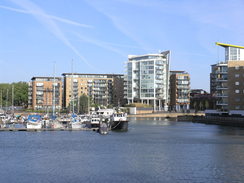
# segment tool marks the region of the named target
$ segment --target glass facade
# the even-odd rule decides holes
[[[144,103],[151,104],[155,105],[155,102],[160,106],[162,102],[166,105],[168,101],[169,77],[169,56],[170,52],[168,51],[159,54],[152,54],[140,56],[129,56],[127,64],[126,83],[126,89],[125,96],[129,103],[132,102],[139,102]]]

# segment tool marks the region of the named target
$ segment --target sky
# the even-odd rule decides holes
[[[0,83],[24,81],[30,81],[33,76],[50,76],[73,72],[82,73],[125,74],[125,63],[130,55],[141,55],[171,50],[170,70],[184,70],[191,75],[191,89],[201,88],[209,91],[209,76],[212,65],[224,59],[224,49],[215,45],[215,42],[225,43],[244,46],[244,0],[206,0],[202,1],[192,0],[50,0],[46,1],[40,0],[0,0]]]

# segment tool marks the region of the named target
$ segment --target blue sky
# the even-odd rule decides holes
[[[192,0],[72,0],[0,0],[0,7],[0,82],[29,81],[32,76],[53,76],[54,62],[56,66],[56,75],[72,71],[71,62],[73,58],[74,72],[85,73],[125,73],[124,64],[127,60],[128,55],[136,55],[152,53],[171,49],[171,70],[185,70],[191,74],[191,88],[201,88],[209,90],[209,81],[210,65],[215,63],[224,58],[223,48],[218,48],[214,42],[220,42],[240,45],[244,45],[244,0],[206,0],[202,1]]]

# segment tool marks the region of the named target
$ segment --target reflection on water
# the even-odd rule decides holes
[[[129,124],[129,131],[125,133],[110,132],[109,135],[104,136],[94,132],[86,131],[77,131],[71,132],[67,131],[47,132],[0,132],[0,160],[1,164],[0,169],[0,182],[167,182],[195,182],[211,182],[215,183],[230,182],[244,182],[244,173],[243,169],[244,165],[244,130],[242,129],[201,124],[189,123],[179,123],[175,122],[170,119],[156,118],[142,118],[134,119],[132,118]]]

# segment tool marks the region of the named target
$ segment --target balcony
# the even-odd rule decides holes
[[[216,90],[227,90],[229,88],[225,87],[220,86],[216,87]]]
[[[224,94],[217,94],[216,97],[221,98],[225,98],[229,96],[225,94]]]
[[[229,104],[226,102],[217,102],[216,105],[227,106]]]

